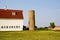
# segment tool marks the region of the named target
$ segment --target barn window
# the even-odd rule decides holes
[[[20,29],[20,26],[19,27]]]
[[[15,27],[18,28],[18,26]]]
[[[3,26],[0,27],[3,28]]]
[[[8,26],[5,27],[8,28]]]
[[[13,17],[14,16],[18,14],[16,12],[12,12]]]
[[[2,27],[5,28],[5,26]]]
[[[15,29],[15,26],[14,27]]]
[[[8,27],[11,28],[11,26]]]

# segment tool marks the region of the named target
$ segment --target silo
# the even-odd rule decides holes
[[[33,10],[29,10],[29,16],[28,14],[29,24],[28,22],[29,26],[29,30],[34,30],[35,26],[35,11]]]

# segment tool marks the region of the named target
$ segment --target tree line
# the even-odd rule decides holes
[[[46,27],[42,27],[38,28],[39,27],[35,26],[35,30],[50,30],[54,28],[55,28],[55,23],[54,22],[50,22],[50,26]],[[29,30],[29,27],[23,26],[23,30]]]

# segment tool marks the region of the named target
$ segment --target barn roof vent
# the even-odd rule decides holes
[[[12,12],[12,15],[15,16],[16,14],[16,12]]]

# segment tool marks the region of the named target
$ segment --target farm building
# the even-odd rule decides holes
[[[5,9],[0,9],[0,31],[19,31],[23,30],[23,11],[21,10],[17,10]]]
[[[60,30],[60,26],[56,26],[56,27],[51,30]]]

